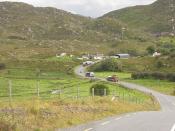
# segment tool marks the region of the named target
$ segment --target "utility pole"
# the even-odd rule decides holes
[[[169,3],[171,18],[170,17],[171,24],[171,31],[170,35],[174,37],[175,35],[175,0],[170,0],[170,3]]]
[[[122,27],[121,33],[121,37],[122,41],[124,38],[124,34],[126,30],[126,28],[124,27]]]

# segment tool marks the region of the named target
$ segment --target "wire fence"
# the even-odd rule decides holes
[[[101,97],[111,97],[111,100],[119,100],[119,101],[132,103],[139,104],[144,104],[146,101],[140,97],[131,92],[131,93],[123,91],[118,90],[117,88],[109,91],[108,93],[106,89],[99,89],[98,91],[93,88],[91,90],[88,88],[81,88],[82,82],[80,83],[75,83],[71,85],[68,84],[61,87],[59,87],[57,86],[61,84],[59,83],[52,83],[52,85],[50,85],[43,83],[42,84],[40,80],[36,80],[35,82],[28,84],[28,82],[24,83],[22,82],[20,83],[16,81],[9,79],[4,82],[2,84],[0,80],[0,100],[3,101],[9,101],[10,103],[15,100],[21,100],[29,99],[29,100],[35,97],[35,98],[44,99],[42,100],[57,99],[64,100],[69,99],[73,99],[73,100],[85,98],[90,97],[95,99],[97,95],[95,94],[100,94]],[[86,81],[87,82],[83,82],[85,84],[89,83]]]

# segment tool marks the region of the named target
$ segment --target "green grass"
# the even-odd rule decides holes
[[[107,78],[109,76],[116,75],[118,78],[124,80],[122,79],[126,79],[131,78],[131,73],[119,72],[96,72],[95,75],[97,77],[103,78]]]
[[[120,80],[126,81],[142,85],[154,90],[158,91],[162,93],[170,95],[174,95],[173,93],[175,90],[175,82],[172,82],[164,80],[147,79],[141,79],[135,80],[131,79],[131,73],[115,72],[97,72],[94,74],[98,77],[103,78],[107,78],[109,76],[113,75],[117,75],[117,78],[118,76]]]
[[[175,82],[171,82],[163,80],[146,79],[141,79],[137,80],[127,80],[127,81],[142,85],[143,85],[149,88],[160,92],[163,93],[170,95],[173,95],[173,93],[175,90]]]

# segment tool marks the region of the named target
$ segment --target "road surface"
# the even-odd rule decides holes
[[[110,117],[102,120],[91,122],[67,129],[63,129],[59,131],[175,131],[175,97],[171,96],[168,96],[155,91],[149,89],[143,86],[125,82],[120,82],[118,83],[128,88],[136,89],[139,90],[143,92],[152,93],[159,102],[161,106],[161,111],[155,111],[131,113],[119,116]],[[80,66],[75,69],[75,73],[83,78],[85,73],[85,68],[82,66]]]

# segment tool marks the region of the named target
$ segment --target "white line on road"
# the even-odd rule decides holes
[[[175,124],[174,124],[170,131],[175,131]]]
[[[126,117],[130,117],[132,115],[127,114],[129,115],[126,115]]]
[[[101,125],[105,125],[111,122],[109,121],[105,121],[107,122],[101,123]]]
[[[85,131],[89,131],[93,129],[94,128],[89,128],[87,129],[83,130]]]
[[[119,117],[119,118],[114,119],[117,121],[121,119],[123,117]]]

